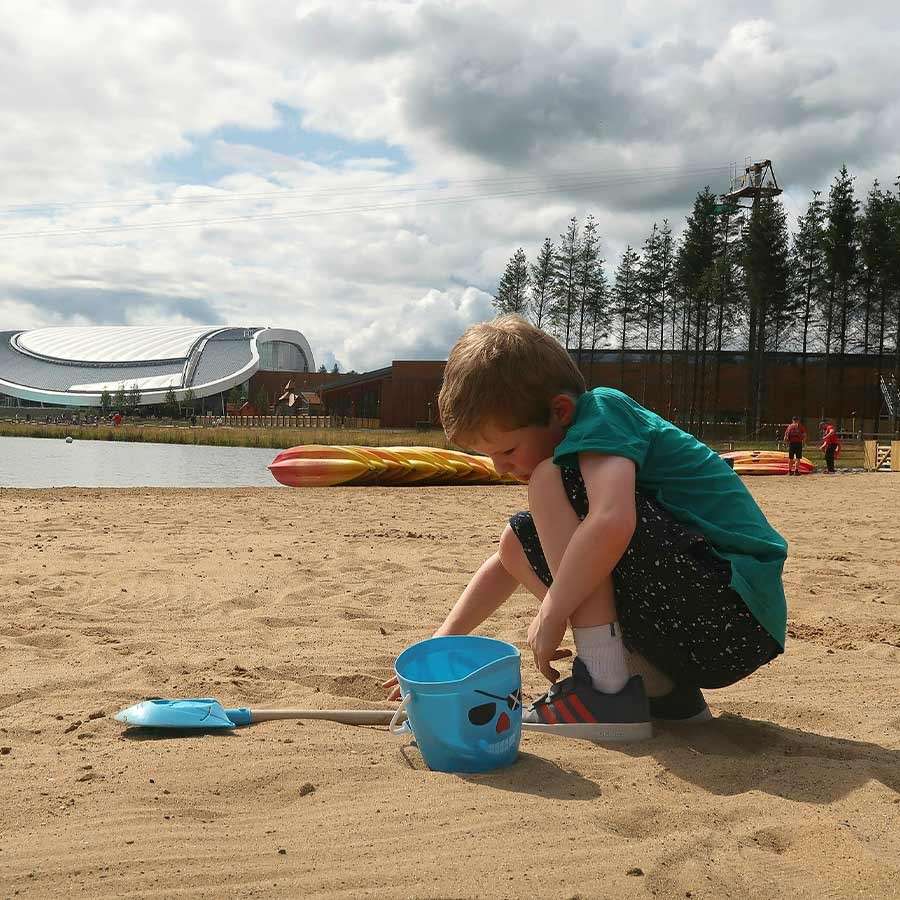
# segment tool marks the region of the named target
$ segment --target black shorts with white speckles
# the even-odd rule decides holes
[[[655,665],[679,684],[714,689],[736,683],[776,657],[783,649],[752,614],[738,593],[730,587],[731,563],[717,556],[704,536],[680,522],[645,493],[636,492],[637,527],[628,548],[613,570],[617,614],[626,646]],[[536,575],[549,587],[553,580],[530,512],[519,512],[510,518],[510,526],[517,536]],[[580,520],[588,514],[588,496],[578,465],[560,466],[566,492]]]

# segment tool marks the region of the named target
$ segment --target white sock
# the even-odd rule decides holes
[[[572,628],[577,654],[586,667],[590,675],[595,689],[604,693],[617,693],[624,687],[629,678],[629,670],[624,646],[619,625],[615,622],[607,625]]]

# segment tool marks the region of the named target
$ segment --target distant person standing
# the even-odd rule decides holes
[[[793,417],[791,422],[786,428],[783,439],[788,444],[789,466],[788,475],[800,475],[799,465],[803,455],[803,447],[807,440],[807,432],[798,415]]]
[[[840,454],[841,446],[841,441],[833,424],[825,423],[824,428],[823,440],[820,449],[824,451],[826,466],[826,472],[830,474],[835,473],[835,458]]]

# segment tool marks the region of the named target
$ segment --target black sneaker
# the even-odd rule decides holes
[[[680,724],[695,724],[710,721],[712,716],[700,689],[696,687],[682,686],[676,686],[670,693],[660,697],[649,699],[650,714],[653,719]]]
[[[523,711],[522,728],[600,742],[613,741],[632,741],[650,738],[652,733],[648,703],[641,676],[633,676],[617,694],[607,694],[597,691],[583,662],[576,657],[573,663],[572,676],[557,683],[543,696],[537,699],[529,709]]]

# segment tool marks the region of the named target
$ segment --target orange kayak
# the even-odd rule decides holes
[[[739,475],[786,475],[789,470],[789,453],[781,451],[761,450],[728,451],[719,455],[733,467]],[[809,474],[815,472],[815,467],[808,459],[802,457],[797,468],[801,474]]]

